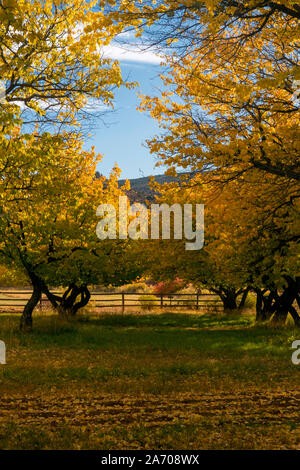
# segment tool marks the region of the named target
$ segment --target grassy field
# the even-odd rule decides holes
[[[0,339],[7,343],[7,365],[0,366],[0,449],[278,449],[300,449],[300,367],[291,363],[291,342],[300,338],[300,333],[290,327],[275,329],[265,326],[254,326],[252,316],[230,316],[168,313],[147,315],[105,315],[88,317],[84,316],[73,322],[66,322],[55,316],[35,316],[33,332],[25,334],[18,331],[19,316],[0,315]]]

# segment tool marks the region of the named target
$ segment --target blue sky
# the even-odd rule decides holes
[[[92,133],[92,137],[87,142],[88,147],[94,144],[96,152],[103,154],[102,162],[97,169],[103,174],[107,176],[116,162],[122,171],[121,178],[134,178],[163,173],[163,169],[154,167],[155,159],[143,144],[147,138],[159,133],[159,128],[153,119],[146,113],[142,113],[136,110],[139,101],[136,92],[153,95],[158,93],[157,88],[162,86],[158,75],[162,70],[159,57],[150,51],[146,52],[126,51],[113,44],[106,53],[111,57],[119,60],[124,77],[128,77],[129,81],[138,81],[140,86],[134,90],[120,89],[115,92],[115,111],[104,116],[105,125],[100,121]]]

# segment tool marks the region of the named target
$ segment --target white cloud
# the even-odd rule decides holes
[[[121,42],[114,41],[106,46],[97,48],[100,54],[101,54],[105,57],[122,62],[141,63],[159,65],[162,61],[162,57],[159,55],[158,50],[153,47],[149,46],[146,50],[142,51],[138,50],[138,46],[136,42],[135,31],[125,31],[117,35],[117,39]],[[84,26],[83,24],[78,24],[73,31],[73,36],[79,40],[81,35],[83,34]]]
[[[115,60],[119,60],[121,62],[134,62],[138,63],[159,64],[162,62],[162,57],[156,52],[154,48],[150,48],[146,50],[142,51],[138,51],[136,47],[127,45],[126,49],[122,47],[115,44],[111,44],[110,46],[105,46],[103,50],[104,56]]]

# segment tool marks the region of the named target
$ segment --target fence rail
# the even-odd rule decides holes
[[[117,293],[100,292],[92,291],[90,301],[94,308],[98,309],[119,307],[123,313],[126,308],[141,308],[143,304],[152,308],[188,308],[197,310],[201,309],[218,310],[223,309],[222,303],[218,297],[212,293],[178,294],[180,293],[168,294],[140,293],[135,292]],[[0,309],[11,307],[15,311],[23,308],[31,295],[31,291],[11,291],[3,291],[0,291]],[[41,309],[49,307],[51,303],[43,293],[39,305]],[[52,291],[53,294],[61,295],[62,293],[58,291]]]

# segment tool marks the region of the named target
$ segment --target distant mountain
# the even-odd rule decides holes
[[[146,200],[151,203],[155,202],[155,195],[160,194],[155,191],[149,186],[151,176],[128,179],[130,183],[130,189],[126,193],[131,203],[136,202],[145,203]],[[177,177],[170,176],[163,174],[153,176],[156,183],[160,184],[169,183],[173,182],[180,181],[180,176],[184,174],[192,176],[194,174],[186,172],[184,173],[179,173]],[[127,180],[123,179],[118,181],[120,187],[124,185]],[[99,178],[101,175],[97,170],[95,177]]]
[[[129,179],[130,185],[130,190],[126,193],[131,202],[139,202],[144,203],[147,199],[150,203],[155,201],[155,194],[159,194],[151,189],[149,185],[150,181],[150,176],[144,177]],[[178,181],[179,177],[168,176],[163,174],[154,176],[155,182],[160,184],[173,182]],[[124,179],[118,181],[120,186],[124,185],[126,180]]]

